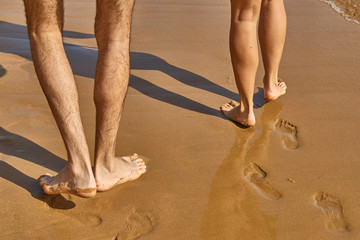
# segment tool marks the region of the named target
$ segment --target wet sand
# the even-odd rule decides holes
[[[341,15],[347,20],[354,23],[359,24],[360,24],[360,7],[359,9],[360,4],[360,0],[349,0],[345,1],[339,0],[321,0],[321,1],[326,3],[334,9],[337,13]]]
[[[226,0],[215,1],[166,0],[137,1],[134,14],[131,54],[131,78],[118,138],[117,155],[126,155],[136,152],[146,160],[149,170],[140,180],[124,184],[88,200],[68,195],[45,196],[36,180],[41,174],[58,172],[66,164],[66,152],[45,98],[37,81],[32,64],[21,1],[0,0],[0,207],[0,239],[137,239],[242,239],[246,240],[357,239],[360,234],[359,181],[359,162],[360,98],[360,64],[360,27],[346,21],[325,4],[318,1],[286,1],[288,17],[288,31],[280,75],[288,86],[288,94],[277,101],[264,104],[261,85],[263,70],[258,71],[255,97],[257,124],[253,129],[242,129],[223,118],[217,108],[226,101],[237,99],[228,50],[229,4]],[[64,40],[79,89],[82,118],[90,149],[94,148],[95,111],[92,99],[93,83],[97,51],[93,34],[94,1],[90,0],[67,1]]]

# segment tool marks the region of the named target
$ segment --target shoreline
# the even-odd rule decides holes
[[[348,21],[356,24],[360,24],[360,13],[358,10],[358,4],[360,4],[360,2],[355,1],[357,0],[350,1],[344,4],[345,3],[340,1],[326,0],[320,0],[320,1],[325,3],[329,5],[329,6],[333,8],[333,10],[342,16]]]

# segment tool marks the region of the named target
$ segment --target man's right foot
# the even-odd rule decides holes
[[[271,83],[267,86],[264,83],[264,99],[267,101],[272,101],[278,99],[278,98],[286,93],[287,86],[286,85],[279,77],[277,80]]]
[[[255,125],[255,117],[253,112],[247,113],[249,112],[241,112],[240,104],[234,101],[231,101],[231,102],[223,104],[220,108],[220,110],[226,117],[235,122],[245,127],[250,127]]]
[[[38,180],[43,189],[46,194],[59,194],[64,193],[73,194],[78,196],[87,198],[96,196],[96,185],[94,177],[90,167],[86,172],[75,168],[75,173],[74,171],[70,173],[69,165],[67,165],[58,175],[52,176],[48,174],[40,176]]]
[[[146,165],[143,159],[139,158],[137,154],[133,154],[132,156],[128,157],[115,157],[114,168],[110,170],[106,168],[102,165],[98,163],[95,168],[95,177],[97,185],[97,191],[105,191],[110,189],[119,184],[138,179],[142,175],[146,172]]]

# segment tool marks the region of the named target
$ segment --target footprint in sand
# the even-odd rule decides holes
[[[343,212],[341,202],[334,196],[325,192],[318,192],[314,194],[315,204],[318,207],[325,213],[325,224],[327,229],[331,231],[338,232],[345,232],[349,231],[349,230],[348,226],[344,220]]]
[[[297,127],[286,120],[278,118],[278,119],[275,120],[275,125],[278,131],[282,134],[283,138],[283,143],[286,148],[291,149],[296,149],[298,146]]]
[[[246,180],[253,184],[258,191],[265,197],[271,199],[276,200],[281,198],[281,193],[279,192],[273,187],[271,185],[266,179],[266,172],[265,172],[256,164],[252,162],[244,168],[243,171],[244,176]]]
[[[123,230],[119,232],[115,240],[132,240],[137,239],[142,236],[151,232],[152,232],[158,223],[158,216],[151,211],[147,210],[143,210],[137,209],[132,212],[131,212],[126,222]]]

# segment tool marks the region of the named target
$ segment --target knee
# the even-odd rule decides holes
[[[270,3],[283,3],[283,0],[262,0],[262,5]]]
[[[128,48],[128,46],[130,42],[130,29],[129,24],[123,24],[123,22],[108,22],[105,24],[97,22],[95,26],[95,35],[97,43],[99,50],[103,50],[108,49],[108,50],[121,52],[123,48]]]
[[[99,44],[104,41],[126,41],[129,39],[133,6],[134,6],[134,0],[97,0],[97,6],[95,22],[95,34]]]
[[[25,5],[26,20],[28,28],[28,32],[30,36],[36,35],[55,34],[59,34],[61,35],[63,27],[63,14],[64,16],[63,10],[62,1],[49,0],[45,1],[33,2],[29,0],[24,1]]]
[[[40,36],[45,35],[43,36],[50,35],[54,35],[58,34],[61,35],[62,33],[61,29],[56,25],[41,24],[33,25],[28,24],[28,34],[31,36]]]
[[[35,26],[37,27],[28,27],[28,32],[29,38],[33,44],[49,42],[50,41],[60,41],[62,38],[62,34],[61,30],[56,27],[40,26]]]
[[[232,3],[232,21],[236,22],[241,21],[243,21],[256,22],[260,14],[261,5],[261,1],[259,0],[249,0],[245,1],[239,0],[241,1],[232,1],[238,3]]]
[[[283,0],[262,0],[262,9],[265,9],[271,6],[281,6],[281,5],[283,6],[284,4]]]
[[[96,40],[99,52],[99,54],[102,53],[108,53],[112,56],[121,56],[127,53],[128,53],[130,45],[130,38],[129,34],[120,34],[118,35],[111,33],[107,34],[96,34]]]

